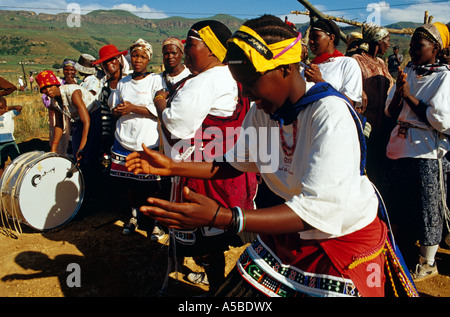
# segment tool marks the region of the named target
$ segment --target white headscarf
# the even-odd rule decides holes
[[[152,45],[144,40],[140,38],[132,45],[131,46],[129,50],[130,51],[130,55],[134,50],[139,49],[143,50],[146,54],[147,53],[149,60],[151,60],[153,55],[153,52]]]

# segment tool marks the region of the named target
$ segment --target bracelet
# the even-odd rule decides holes
[[[218,207],[209,225],[207,226],[209,227],[208,230],[212,230],[211,229],[213,226],[216,218],[221,206],[219,204]]]
[[[231,207],[232,217],[228,226],[226,230],[236,234],[238,234],[244,231],[245,227],[246,217],[245,219],[245,214],[241,208],[239,207]]]
[[[156,95],[153,100],[155,102],[157,100],[161,99],[165,99],[165,97],[161,95]]]

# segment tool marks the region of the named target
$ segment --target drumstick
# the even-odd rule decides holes
[[[66,178],[71,178],[73,175],[74,170],[77,169],[77,168],[79,164],[78,160],[77,162],[66,174]]]

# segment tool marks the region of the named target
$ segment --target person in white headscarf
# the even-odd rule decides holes
[[[120,80],[113,94],[110,105],[112,113],[117,119],[111,155],[112,157],[110,175],[123,184],[123,188],[127,189],[129,202],[132,212],[132,217],[124,229],[125,234],[132,233],[138,226],[139,221],[141,226],[148,217],[140,218],[139,207],[146,203],[146,198],[158,194],[161,189],[161,178],[157,175],[135,175],[124,167],[125,157],[132,152],[142,149],[142,144],[151,149],[159,150],[160,137],[157,112],[153,100],[156,92],[164,88],[162,77],[158,74],[152,73],[147,70],[150,61],[153,55],[153,50],[151,44],[139,38],[129,49],[133,72]]]

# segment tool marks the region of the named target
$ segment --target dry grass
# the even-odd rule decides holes
[[[36,138],[48,139],[49,132],[48,113],[47,109],[44,106],[41,98],[41,94],[37,92],[16,92],[6,97],[8,106],[14,106],[12,105],[22,106],[22,111],[20,115],[15,118],[15,131],[14,135],[17,143]]]

